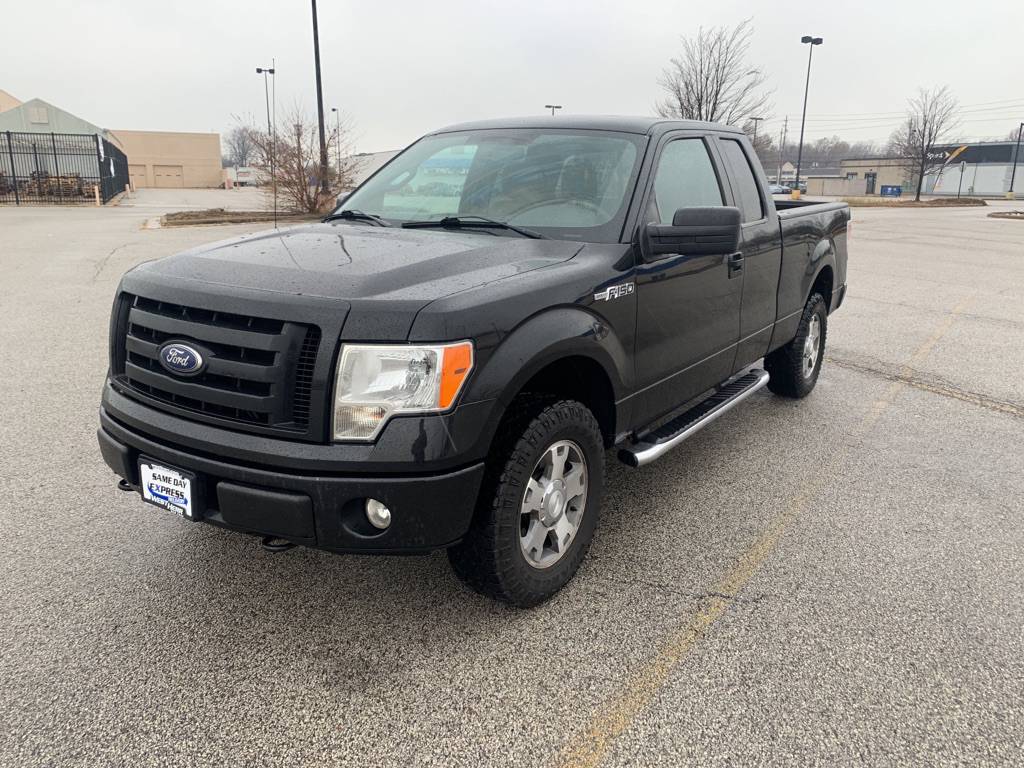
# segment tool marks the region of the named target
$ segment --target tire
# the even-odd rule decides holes
[[[522,607],[534,607],[551,597],[573,577],[590,546],[602,501],[604,448],[601,431],[591,411],[574,400],[529,397],[515,401],[504,421],[486,462],[487,468],[472,526],[462,542],[448,550],[449,561],[459,578],[478,593]]]
[[[814,388],[819,376],[823,361],[827,330],[827,307],[821,294],[814,293],[809,298],[804,308],[795,337],[790,342],[765,356],[765,369],[770,375],[768,389],[779,395],[794,398],[805,398]]]

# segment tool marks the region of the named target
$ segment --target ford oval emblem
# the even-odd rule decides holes
[[[205,367],[205,362],[199,351],[189,345],[177,342],[169,342],[160,348],[158,355],[161,365],[168,370],[176,374],[187,376],[195,375],[201,372]]]

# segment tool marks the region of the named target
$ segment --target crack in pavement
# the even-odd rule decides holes
[[[90,280],[90,283],[94,283],[98,281],[99,276],[111,258],[115,253],[128,245],[128,243],[122,243],[111,250],[109,254],[95,262],[95,270]]]
[[[892,301],[854,294],[850,294],[849,298],[867,302],[905,308],[926,314],[943,315],[941,311],[927,307],[900,301]],[[1007,318],[998,318],[976,313],[963,312],[961,316],[983,322],[989,322],[1002,327],[1009,326],[1024,327],[1024,322]]]
[[[879,369],[827,356],[826,360],[830,363],[846,369],[889,381],[900,382],[915,388],[938,395],[955,399],[1001,413],[1020,418],[1024,416],[1024,405],[999,400],[990,396],[959,390],[954,388],[938,386],[910,373],[892,373]]]
[[[747,597],[742,597],[737,594],[732,595],[717,591],[696,592],[692,590],[683,589],[669,584],[649,579],[636,578],[632,579],[619,578],[612,576],[606,580],[619,584],[645,587],[678,597],[688,598],[698,602],[716,599],[725,600],[735,604],[742,604],[755,605],[771,597],[778,597],[767,593],[760,593]]]

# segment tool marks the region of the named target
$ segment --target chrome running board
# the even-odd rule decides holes
[[[765,370],[755,369],[727,384],[715,393],[666,424],[653,431],[642,433],[637,443],[619,450],[618,459],[631,466],[639,467],[650,463],[681,443],[766,385],[770,376]]]

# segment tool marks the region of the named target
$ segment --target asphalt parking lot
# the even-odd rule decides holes
[[[1,208],[0,516],[4,567],[0,590],[0,764],[12,766],[711,766],[1020,766],[1024,743],[1024,223],[986,218],[986,209],[855,209],[848,300],[830,319],[826,364],[815,393],[799,403],[760,393],[661,460],[637,472],[609,458],[603,516],[590,556],[571,585],[542,607],[524,612],[482,599],[456,582],[442,553],[423,558],[346,558],[302,549],[278,556],[260,550],[254,539],[181,521],[119,491],[96,446],[97,408],[107,360],[108,312],[120,275],[139,262],[265,225],[141,229],[162,208],[215,207],[231,192],[143,191],[133,202],[110,208]]]

